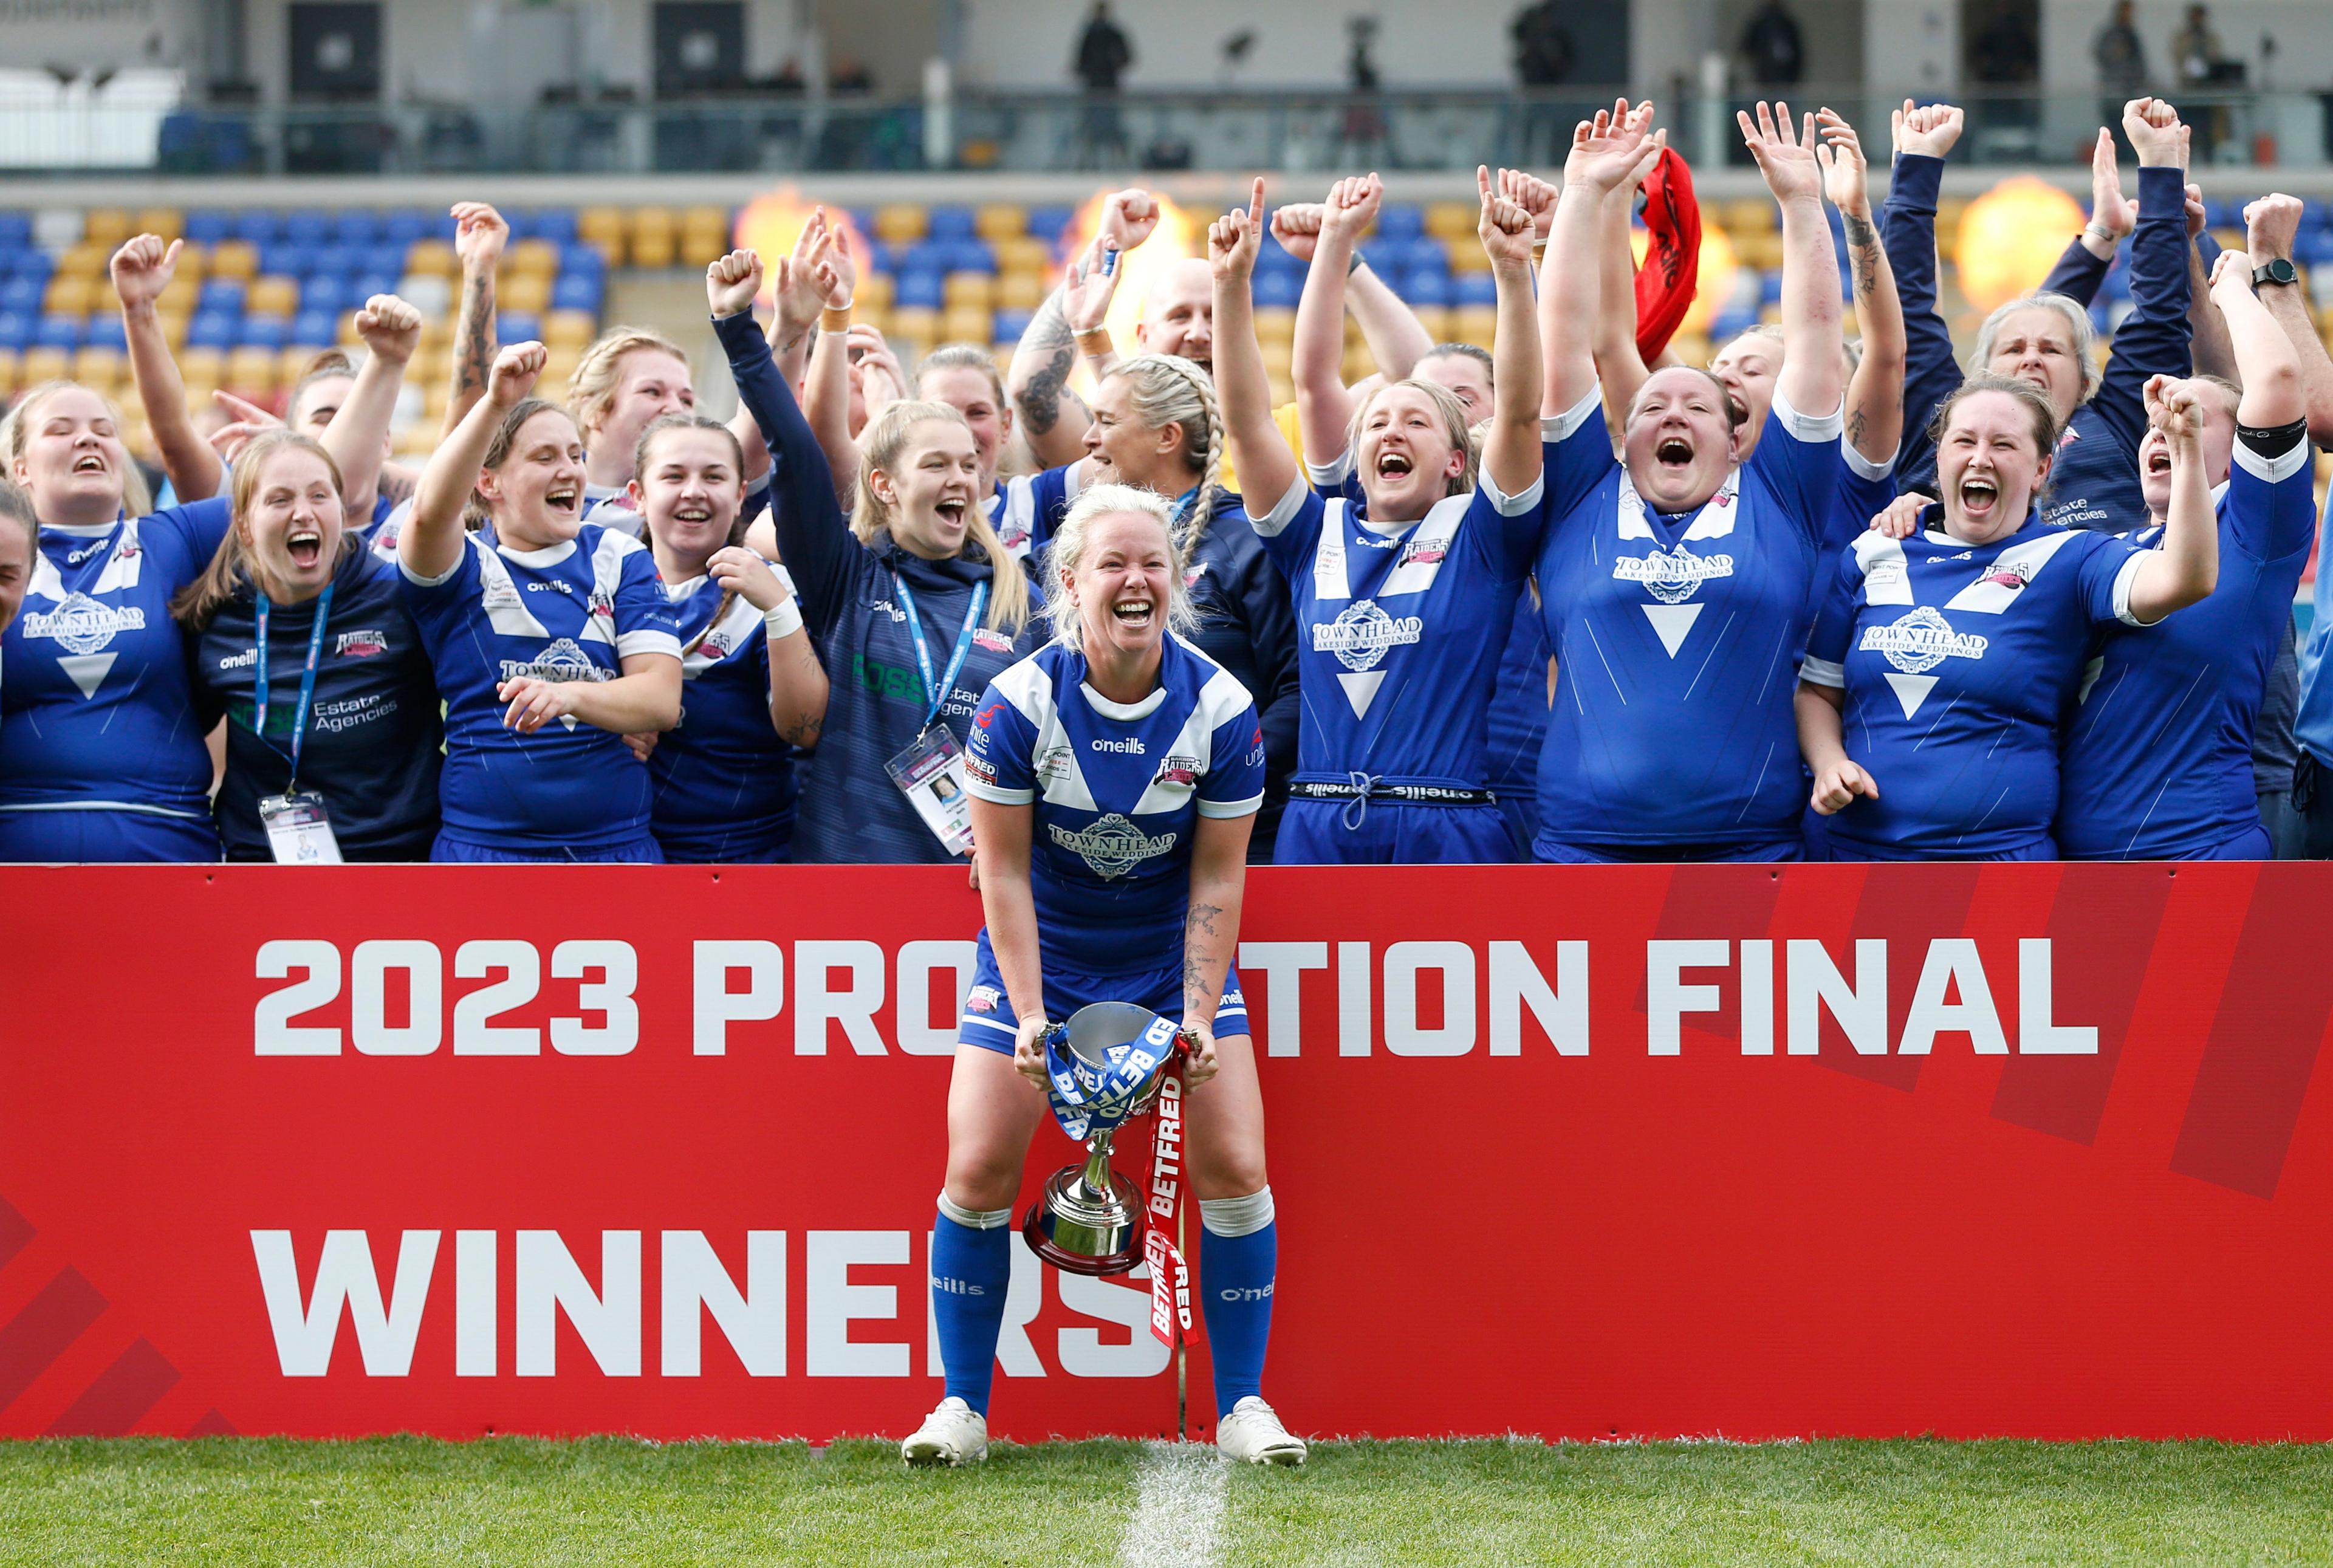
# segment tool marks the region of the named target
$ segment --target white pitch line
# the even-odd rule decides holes
[[[1214,1568],[1223,1558],[1227,1468],[1212,1445],[1153,1441],[1138,1473],[1139,1499],[1120,1549],[1119,1561],[1128,1568]]]

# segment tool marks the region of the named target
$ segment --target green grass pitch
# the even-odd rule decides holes
[[[893,1443],[653,1445],[616,1439],[444,1443],[410,1438],[323,1443],[219,1438],[188,1442],[72,1440],[0,1444],[0,1564],[764,1563],[1189,1564],[2333,1563],[2333,1447],[2175,1443],[1867,1442],[1546,1445],[1529,1441],[1323,1442],[1301,1472],[1229,1469],[1205,1449],[1121,1443],[998,1445],[986,1466],[959,1473],[903,1471]]]

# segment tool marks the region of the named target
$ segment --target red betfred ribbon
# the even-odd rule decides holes
[[[1155,1108],[1154,1137],[1144,1255],[1149,1273],[1151,1294],[1150,1330],[1157,1338],[1170,1347],[1194,1340],[1189,1269],[1173,1237],[1181,1198],[1185,1141],[1183,1079],[1180,1059],[1185,1051],[1180,1041],[1163,1074]]]

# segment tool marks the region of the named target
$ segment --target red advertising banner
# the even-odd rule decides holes
[[[2313,865],[1262,869],[1252,876],[1240,959],[1264,1082],[1282,1251],[1267,1394],[1299,1431],[1376,1434],[2134,1436],[2333,1439],[2333,1104],[2310,1088],[2333,1004],[2333,968],[2319,954],[2333,871]],[[0,1046],[0,1433],[629,1432],[665,1438],[907,1431],[940,1390],[925,1284],[955,1007],[980,911],[960,872],[920,868],[5,868]],[[1175,1368],[1148,1329],[1147,1280],[1066,1277],[1018,1250],[992,1419],[1003,1436],[1170,1433],[1179,1419]],[[1212,1436],[1205,1333],[1189,1352],[1187,1430]],[[1075,1151],[1050,1125],[1031,1154],[1027,1191]]]

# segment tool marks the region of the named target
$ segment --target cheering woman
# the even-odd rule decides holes
[[[539,342],[505,347],[494,361],[486,394],[430,458],[397,547],[407,595],[446,705],[447,753],[440,786],[443,821],[433,860],[660,862],[662,855],[650,832],[648,773],[620,736],[670,728],[679,718],[682,676],[677,620],[648,554],[624,529],[584,522],[584,453],[576,423],[563,409],[528,396],[547,356]]]
[[[1181,640],[1193,622],[1166,503],[1150,492],[1107,483],[1083,494],[1063,519],[1046,557],[1047,610],[1055,641],[1000,674],[982,696],[966,762],[984,912],[949,1092],[949,1161],[935,1230],[932,1302],[946,1372],[946,1398],[902,1448],[908,1464],[958,1464],[985,1456],[988,1393],[1011,1269],[1013,1206],[1031,1137],[1046,1110],[1043,1034],[1087,1003],[1121,1000],[1176,1018],[1196,1044],[1188,1063],[1186,1161],[1203,1221],[1199,1265],[1224,1455],[1259,1463],[1301,1464],[1306,1451],[1259,1395],[1276,1275],[1276,1238],[1257,1071],[1234,963],[1249,830],[1263,793],[1263,742],[1254,704],[1236,680]]]

